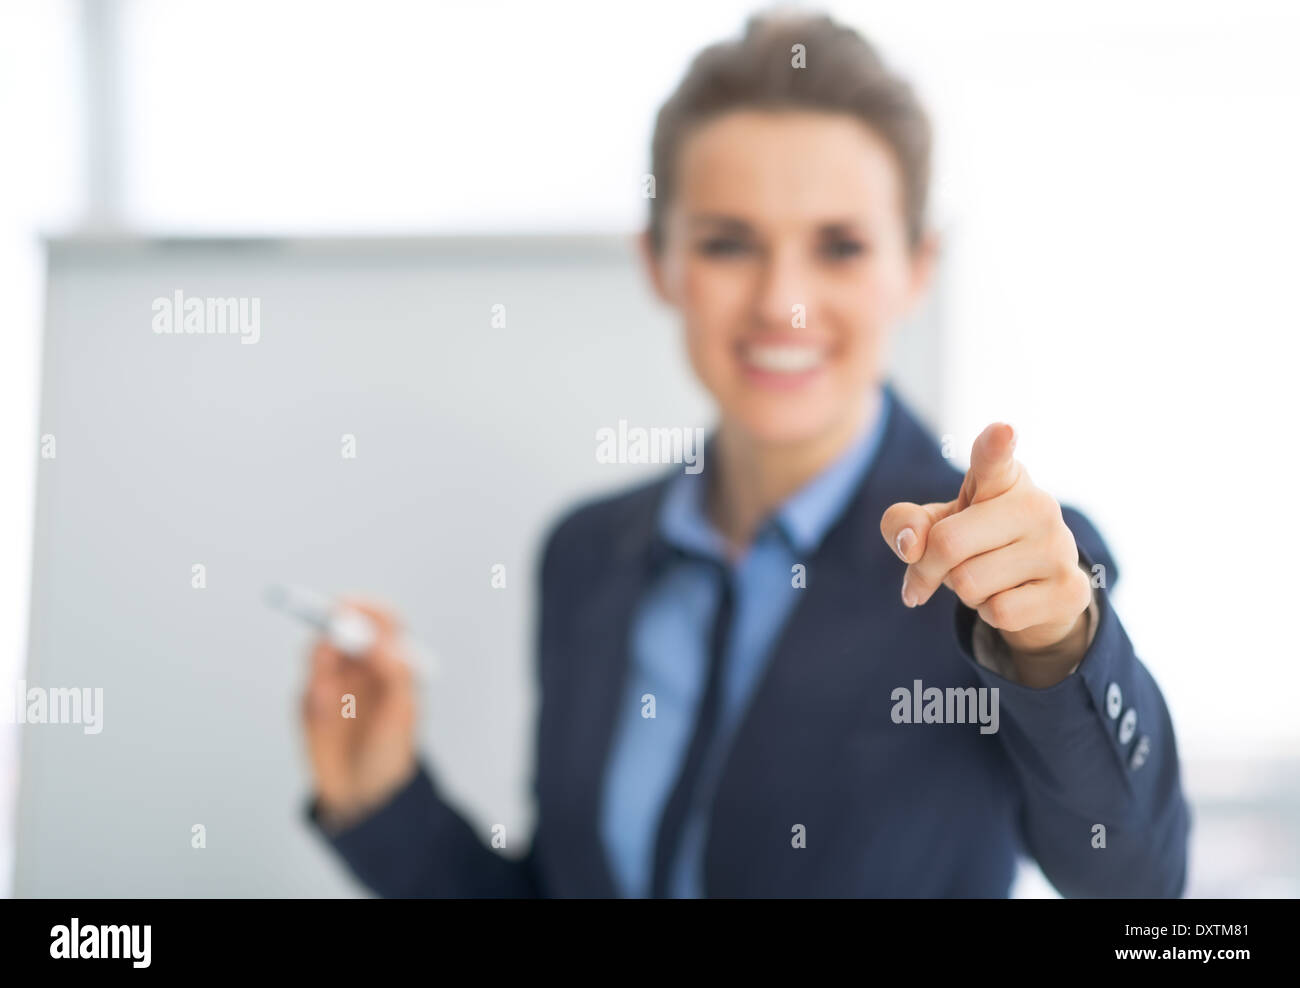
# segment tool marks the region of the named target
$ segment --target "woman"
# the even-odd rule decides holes
[[[573,511],[548,535],[542,567],[537,831],[522,861],[495,850],[450,806],[415,752],[413,691],[391,614],[363,604],[384,630],[367,663],[351,664],[319,643],[303,710],[317,792],[307,812],[359,877],[380,894],[458,896],[1007,896],[1018,853],[1031,853],[1063,895],[1179,896],[1184,885],[1188,822],[1173,731],[1163,699],[1106,600],[1115,566],[1092,524],[1036,486],[1014,455],[1014,430],[995,422],[976,439],[965,476],[953,469],[884,376],[890,334],[925,292],[936,248],[924,222],[930,146],[928,120],[907,85],[889,72],[862,37],[824,17],[755,17],[740,40],[703,51],[658,117],[652,148],[656,193],[642,247],[655,292],[681,314],[691,366],[716,401],[720,418],[698,474],[682,473]],[[339,695],[357,695],[357,720],[339,718]]]

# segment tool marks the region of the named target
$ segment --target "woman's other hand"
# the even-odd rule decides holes
[[[400,641],[400,624],[394,615],[379,604],[348,598],[343,603],[373,620],[378,638],[362,659],[348,658],[323,638],[316,641],[310,655],[311,671],[302,702],[302,714],[320,814],[325,825],[336,830],[357,821],[384,804],[410,779],[416,768],[414,727],[416,709],[413,673]]]

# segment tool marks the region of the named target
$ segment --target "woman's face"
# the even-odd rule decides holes
[[[724,428],[743,430],[754,441],[767,444],[814,442],[851,427],[867,389],[881,379],[890,333],[925,289],[933,248],[910,251],[904,218],[901,175],[889,146],[863,123],[848,115],[816,112],[744,110],[724,115],[696,129],[681,146],[675,198],[666,214],[664,252],[655,258],[643,241],[657,294],[681,313],[692,367],[720,406]]]

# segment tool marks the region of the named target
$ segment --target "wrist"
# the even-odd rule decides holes
[[[1061,640],[1051,645],[1032,649],[1018,648],[1007,642],[1010,659],[1019,681],[1024,685],[1036,688],[1044,688],[1060,682],[1072,673],[1082,661],[1088,647],[1090,618],[1088,610],[1084,610],[1077,618],[1073,627]]]
[[[418,761],[413,757],[403,764],[402,770],[391,775],[381,783],[373,784],[354,792],[333,794],[318,793],[316,800],[317,817],[326,829],[335,832],[355,826],[385,806],[400,792],[410,784],[418,769]]]

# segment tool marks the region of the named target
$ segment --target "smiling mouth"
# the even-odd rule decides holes
[[[829,354],[828,348],[821,344],[781,342],[775,343],[746,342],[741,344],[739,351],[740,360],[746,369],[762,375],[777,375],[791,377],[806,375],[819,369],[826,364]]]

